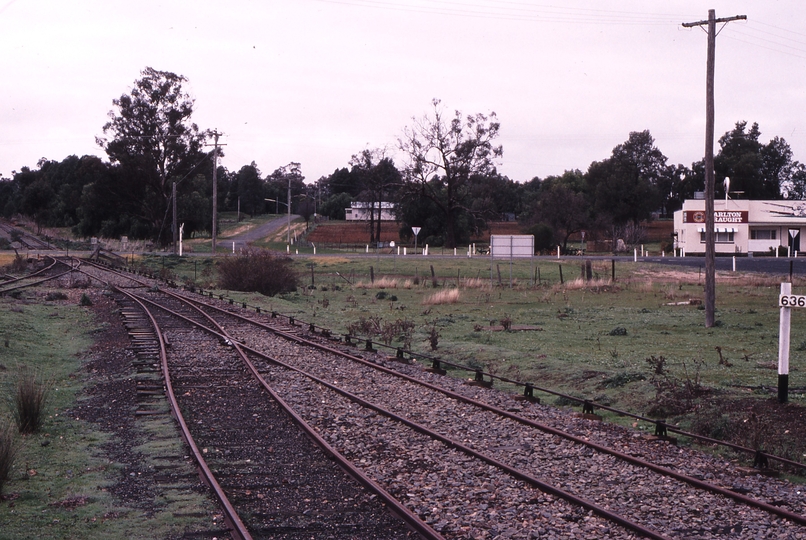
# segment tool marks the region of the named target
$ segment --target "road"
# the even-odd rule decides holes
[[[265,238],[276,233],[279,230],[286,228],[288,224],[288,216],[282,216],[251,229],[239,235],[216,242],[219,249],[232,250],[234,241],[236,251],[245,248],[251,243]],[[301,216],[292,214],[291,219],[292,223]]]

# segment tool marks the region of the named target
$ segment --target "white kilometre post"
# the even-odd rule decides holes
[[[786,282],[781,284],[781,294],[779,302],[780,308],[779,339],[778,380],[778,399],[779,403],[786,403],[788,400],[788,383],[790,340],[790,329],[791,311],[790,302],[786,299],[791,298],[791,283]]]

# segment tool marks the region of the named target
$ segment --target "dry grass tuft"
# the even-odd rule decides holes
[[[358,289],[411,289],[413,286],[413,282],[409,279],[401,280],[385,277],[380,277],[373,282],[359,281],[354,286]]]
[[[676,284],[669,284],[663,292],[664,298],[668,300],[673,301],[677,299],[680,288],[680,286]]]
[[[647,280],[643,281],[630,281],[629,286],[634,290],[638,292],[649,293],[653,292],[653,286],[654,284],[652,280]]]
[[[762,274],[743,274],[729,279],[729,284],[737,286],[744,286],[754,288],[770,287],[779,288],[782,281],[787,281],[788,277],[777,276]],[[793,285],[797,286],[797,280],[793,279]],[[718,276],[723,278],[725,276]]]
[[[447,289],[435,293],[425,298],[422,302],[423,305],[455,304],[459,302],[460,294],[459,289]]]
[[[470,278],[462,281],[462,287],[466,289],[491,289],[490,281],[485,279],[475,278]]]
[[[563,284],[555,284],[551,287],[553,293],[572,290],[578,290],[599,289],[611,286],[613,282],[609,279],[593,279],[589,281],[581,278],[577,278],[573,280],[567,281]]]

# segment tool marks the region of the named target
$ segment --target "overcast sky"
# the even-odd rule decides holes
[[[560,173],[567,169],[587,169],[591,162],[603,159],[633,131],[650,130],[669,163],[689,165],[704,155],[706,33],[700,29],[683,29],[681,23],[705,20],[711,7],[719,18],[745,14],[749,20],[727,23],[716,40],[716,139],[740,120],[759,123],[762,143],[777,135],[789,141],[797,160],[806,161],[806,4],[800,1],[698,1],[524,0],[502,1],[474,0],[231,0],[226,1],[0,0],[0,177],[26,166],[34,168],[41,157],[59,161],[72,154],[106,156],[95,143],[115,98],[129,91],[145,66],[186,76],[186,89],[195,99],[194,121],[202,128],[223,131],[224,166],[233,171],[254,160],[264,175],[292,161],[300,162],[308,182],[346,166],[351,156],[366,148],[389,147],[392,156],[403,127],[429,111],[432,98],[440,98],[448,111],[496,113],[501,124],[500,142],[505,151],[498,170],[517,182]]]

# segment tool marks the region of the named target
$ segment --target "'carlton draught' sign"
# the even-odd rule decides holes
[[[714,223],[718,224],[739,223],[748,223],[748,211],[721,211],[714,211]],[[705,223],[705,211],[685,211],[683,215],[683,223]]]

